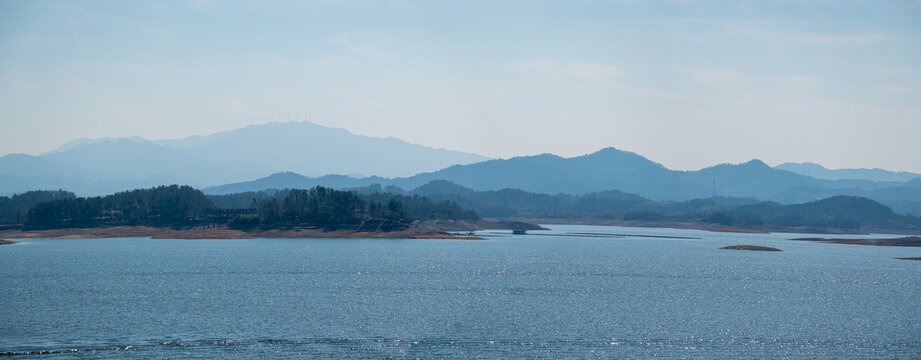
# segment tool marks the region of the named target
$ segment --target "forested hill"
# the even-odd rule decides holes
[[[206,195],[193,187],[172,185],[123,192],[101,197],[76,197],[65,191],[35,191],[9,197],[0,197],[0,224],[21,224],[27,229],[137,225],[160,227],[220,226],[263,229],[297,226],[362,229],[367,224],[377,224],[365,230],[389,230],[406,228],[415,220],[479,220],[481,215],[488,218],[518,220],[538,219],[547,223],[575,221],[601,224],[615,222],[633,221],[645,226],[670,226],[676,222],[750,229],[764,231],[836,232],[884,231],[921,233],[921,217],[896,214],[888,207],[866,198],[847,196],[836,196],[803,204],[786,205],[747,198],[715,197],[678,202],[658,202],[633,194],[616,191],[597,192],[579,195],[533,193],[521,190],[476,191],[444,181],[437,181],[405,194],[390,193],[378,186],[346,191],[321,187],[240,193],[224,195]]]
[[[410,193],[421,193],[435,201],[450,201],[470,209],[487,218],[528,219],[540,219],[549,223],[572,221],[595,223],[607,223],[613,221],[639,221],[651,226],[676,222],[709,224],[763,231],[856,232],[868,229],[907,232],[921,232],[921,217],[896,214],[888,207],[870,199],[852,196],[834,196],[816,201],[787,205],[750,198],[714,197],[675,202],[658,202],[637,195],[615,191],[596,192],[579,195],[534,193],[516,189],[506,189],[494,191],[477,191],[444,181],[436,181],[415,189]]]
[[[160,227],[212,226],[219,225],[247,228],[270,228],[282,226],[309,226],[329,228],[355,227],[369,221],[378,224],[375,229],[389,230],[406,228],[414,219],[459,219],[476,220],[480,218],[475,212],[464,209],[451,202],[436,202],[421,196],[410,197],[390,194],[362,194],[319,187],[309,189],[287,190],[271,193],[243,194],[209,197],[196,188],[173,185],[122,192],[100,197],[76,197],[65,191],[35,191],[9,197],[0,197],[0,224],[21,224],[28,229],[138,225]]]
[[[38,204],[57,200],[72,199],[76,197],[72,192],[60,190],[56,191],[31,191],[9,197],[4,196],[0,196],[0,224],[21,224],[26,222],[31,208]]]
[[[61,199],[37,204],[30,209],[24,225],[33,228],[89,227],[105,225],[135,225],[166,226],[198,222],[206,219],[209,210],[213,208],[212,202],[200,191],[188,186],[173,185],[122,192],[102,197],[78,197]]]

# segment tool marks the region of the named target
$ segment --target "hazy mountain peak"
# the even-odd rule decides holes
[[[134,136],[130,137],[117,138],[115,137],[93,138],[81,138],[69,141],[55,149],[39,155],[41,156],[71,150],[80,146],[90,144],[95,144],[111,142],[120,142],[143,143],[150,141],[140,136]]]
[[[701,169],[700,171],[704,172],[713,171],[726,171],[731,170],[735,171],[744,169],[747,170],[768,170],[773,169],[762,161],[758,159],[753,159],[743,163],[723,163],[713,166]]]
[[[243,162],[260,165],[275,171],[291,171],[312,176],[321,176],[327,174],[369,174],[386,177],[408,176],[425,171],[433,171],[457,164],[468,164],[488,159],[476,154],[426,147],[394,138],[369,137],[355,134],[345,129],[328,127],[310,122],[295,122],[276,122],[250,126],[209,135],[159,141],[158,143],[180,149],[188,153],[205,159],[216,160],[231,158]]]
[[[622,170],[631,169],[637,170],[642,169],[650,169],[656,171],[668,170],[661,164],[653,161],[633,152],[618,149],[614,147],[606,147],[595,152],[588,154],[571,158],[577,161],[598,166],[614,166]]]
[[[742,165],[750,167],[771,168],[767,164],[762,161],[758,159],[753,159],[743,164]]]
[[[613,156],[630,157],[642,157],[637,154],[628,151],[620,150],[614,147],[606,147],[591,153],[576,157],[609,157]]]
[[[593,153],[589,154],[591,155],[600,154],[626,153],[633,154],[635,155],[635,153],[617,149],[617,148],[612,146],[610,147],[606,147],[598,150]]]
[[[150,141],[141,137],[86,139],[73,140],[52,151],[35,158],[6,158],[3,172],[10,175],[0,181],[0,185],[13,192],[35,188],[39,178],[46,179],[55,186],[98,190],[102,193],[124,190],[128,183],[134,184],[142,179],[144,186],[177,183],[204,186],[237,182],[279,172],[292,172],[317,177],[328,174],[366,174],[391,178],[438,170],[457,164],[467,164],[488,160],[480,155],[413,144],[391,137],[385,138],[356,135],[345,129],[328,127],[309,122],[276,122],[178,139]],[[354,178],[329,178],[342,183],[356,183]]]
[[[292,179],[297,180],[301,180],[305,178],[304,176],[293,172],[287,171],[289,172],[283,172],[275,173],[261,179],[277,181],[292,180]]]
[[[510,159],[564,159],[564,158],[558,155],[550,153],[542,153],[538,154],[529,156],[524,156],[514,157]]]

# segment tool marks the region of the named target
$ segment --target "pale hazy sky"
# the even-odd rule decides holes
[[[787,161],[815,161],[830,167],[876,167],[921,173],[921,1],[825,1],[732,2],[692,1],[502,1],[313,1],[299,2],[226,1],[148,2],[120,1],[0,1],[0,153],[44,153],[73,138],[139,135],[153,140],[209,133],[272,120],[305,119],[369,136],[396,137],[413,143],[503,157],[549,152],[570,157],[610,146],[633,151],[674,169],[694,169],[725,162],[743,162],[757,157],[772,165]]]

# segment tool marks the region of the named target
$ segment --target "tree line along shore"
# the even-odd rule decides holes
[[[405,237],[446,237],[440,232],[413,226],[414,219],[433,220],[457,220],[475,223],[483,220],[474,212],[447,201],[435,202],[425,197],[367,195],[321,187],[279,191],[270,198],[251,198],[246,205],[235,208],[225,208],[216,205],[214,200],[197,189],[187,186],[172,185],[129,191],[98,197],[77,197],[66,191],[34,191],[10,197],[0,198],[0,224],[0,233],[15,231],[68,236],[116,235],[120,233],[137,236],[230,238],[270,236],[279,237],[315,237],[319,235],[331,237],[374,237],[382,234]]]
[[[921,233],[921,218],[893,213],[889,208],[866,198],[839,196],[802,204],[786,205],[733,198],[700,199],[681,202],[655,202],[635,195],[612,191],[579,195],[529,193],[514,189],[466,193],[431,192],[432,187],[451,185],[433,181],[426,195],[390,193],[376,187],[339,190],[319,186],[309,189],[272,190],[221,195],[208,195],[192,187],[175,185],[133,190],[98,197],[79,197],[68,191],[32,191],[7,197],[0,195],[0,237],[45,233],[63,236],[89,236],[85,229],[117,228],[134,236],[220,238],[259,237],[420,237],[444,237],[446,231],[464,231],[488,228],[537,229],[531,222],[696,228],[714,231],[761,232],[779,231],[829,233],[864,233],[871,231],[914,234]],[[517,223],[489,221],[496,218],[515,219]],[[492,215],[484,220],[482,213]],[[128,231],[131,226],[141,230]]]

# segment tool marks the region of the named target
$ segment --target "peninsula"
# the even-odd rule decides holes
[[[225,226],[215,227],[196,227],[179,229],[167,227],[135,226],[104,226],[104,227],[47,229],[39,230],[8,230],[0,231],[0,239],[18,239],[39,238],[62,239],[136,237],[149,237],[153,239],[242,239],[265,238],[390,238],[413,239],[445,239],[474,240],[483,239],[475,236],[455,236],[442,231],[414,227],[398,230],[370,232],[342,229],[331,230],[313,227],[293,227],[269,229],[253,229],[247,230],[230,228]],[[8,240],[0,240],[0,244],[11,244],[16,242]]]
[[[537,230],[539,223],[675,228],[738,233],[786,232],[832,234],[865,234],[869,232],[912,235],[921,234],[921,219],[914,216],[894,214],[890,208],[865,198],[838,196],[808,203],[788,205],[750,200],[717,197],[679,202],[657,202],[617,191],[579,195],[529,193],[522,190],[474,191],[437,179],[410,192],[378,186],[340,190],[318,186],[308,189],[290,189],[208,195],[192,187],[175,185],[133,190],[97,197],[78,197],[67,191],[32,191],[7,197],[0,196],[0,238],[45,237],[104,237],[201,238],[312,237],[444,238],[452,236],[446,232],[464,232],[487,229]],[[910,242],[872,241],[865,239],[869,245],[909,246]]]
[[[259,200],[237,201],[239,197],[212,198],[191,187],[174,185],[117,193],[103,197],[83,198],[64,192],[32,192],[24,196],[38,199],[23,212],[28,214],[22,221],[23,225],[5,225],[0,228],[0,239],[40,238],[83,238],[148,237],[158,239],[234,239],[257,238],[405,238],[432,239],[480,239],[474,236],[453,236],[446,231],[472,231],[486,229],[543,229],[536,225],[519,222],[496,222],[482,219],[474,212],[447,201],[435,202],[420,196],[411,197],[389,194],[362,195],[356,192],[317,187],[307,190],[285,190]]]

